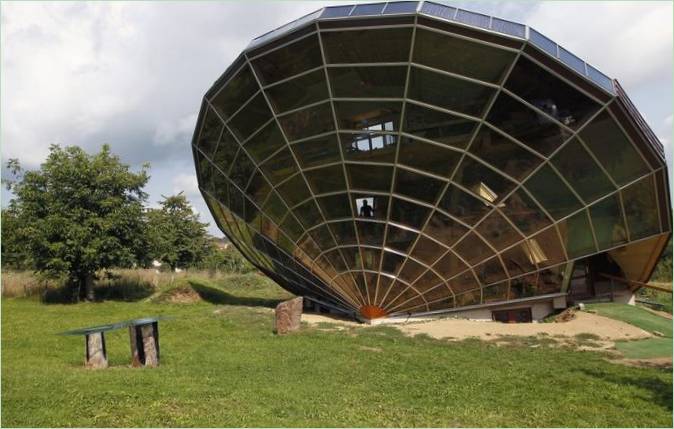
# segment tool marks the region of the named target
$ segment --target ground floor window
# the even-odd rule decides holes
[[[507,323],[527,323],[532,322],[532,316],[531,307],[526,308],[510,309],[502,310],[498,310],[492,311],[492,320]]]

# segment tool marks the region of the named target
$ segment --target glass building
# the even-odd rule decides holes
[[[488,312],[497,320],[526,320],[574,301],[604,296],[623,299],[648,280],[671,234],[671,208],[663,147],[617,82],[540,33],[521,24],[431,2],[404,1],[323,8],[254,39],[205,95],[192,144],[200,189],[220,229],[254,265],[286,289],[328,307],[365,319],[454,312]]]

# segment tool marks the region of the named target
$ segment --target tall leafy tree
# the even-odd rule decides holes
[[[143,189],[148,180],[148,165],[144,165],[139,172],[134,172],[104,145],[99,153],[90,155],[78,146],[61,147],[52,144],[46,161],[35,171],[23,171],[16,159],[8,162],[8,169],[15,174],[16,180],[7,184],[15,196],[8,208],[12,216],[14,241],[21,243],[35,270],[49,277],[65,277],[76,290],[78,299],[93,299],[93,284],[97,271],[114,267],[129,267],[136,263],[146,248],[143,217],[143,209],[147,196]]]
[[[208,224],[199,221],[199,215],[193,211],[187,199],[182,193],[165,197],[159,202],[160,208],[147,210],[147,228],[150,251],[150,255],[155,259],[168,265],[171,269],[192,267],[202,262],[205,257],[212,251],[211,246],[206,228]]]

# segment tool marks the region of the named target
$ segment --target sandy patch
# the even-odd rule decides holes
[[[672,369],[672,357],[660,357],[662,358],[638,359],[622,359],[608,360],[611,362],[630,366],[639,367],[646,367],[666,369]]]
[[[315,325],[323,323],[333,324],[338,326],[351,327],[364,327],[369,326],[357,322],[351,319],[341,317],[334,315],[329,314],[325,314],[303,313],[301,318],[302,322],[306,322],[311,325]]]

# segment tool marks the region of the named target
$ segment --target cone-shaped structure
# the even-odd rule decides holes
[[[647,281],[671,232],[671,215],[666,167],[662,147],[616,81],[610,79],[537,31],[516,23],[429,2],[394,2],[325,8],[255,39],[213,86],[204,98],[192,144],[201,190],[220,228],[251,262],[289,291],[372,318],[398,314],[443,311],[568,293],[576,263],[598,254],[617,266],[613,273],[635,281]]]

